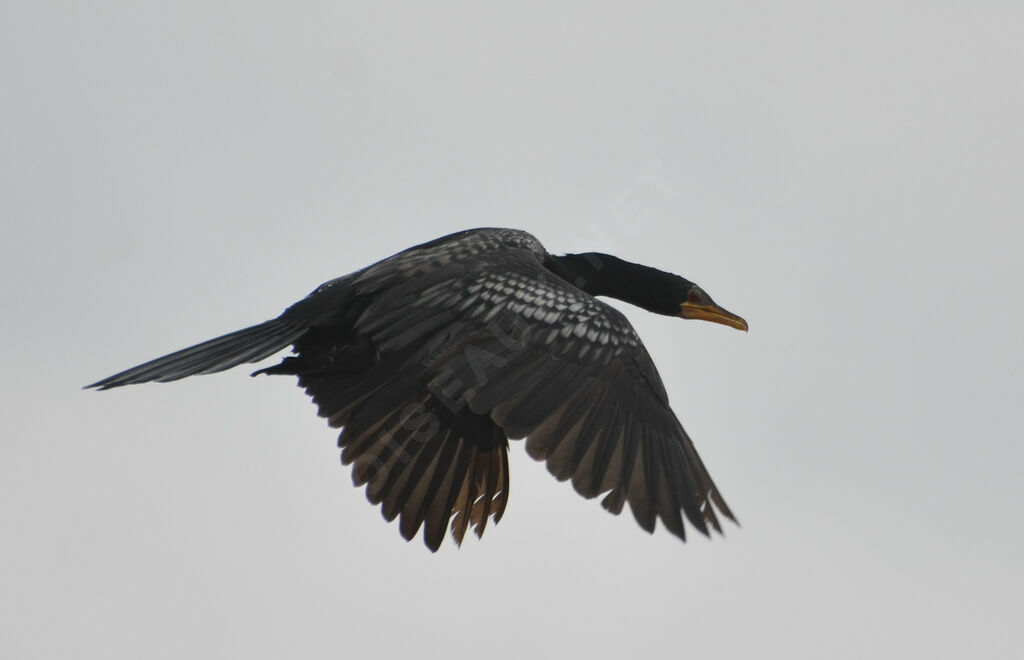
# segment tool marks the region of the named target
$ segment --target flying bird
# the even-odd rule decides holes
[[[552,255],[531,235],[521,230],[485,228],[459,232],[403,251],[363,269],[325,283],[276,318],[152,360],[87,386],[103,390],[130,384],[171,381],[260,361],[290,346],[293,354],[253,374],[294,375],[332,427],[340,428],[341,463],[353,465],[352,477],[389,522],[398,518],[401,536],[412,541],[422,526],[425,545],[436,552],[448,527],[459,545],[470,526],[481,537],[489,520],[500,521],[509,497],[508,440],[526,438],[526,452],[588,499],[603,495],[603,508],[618,515],[627,504],[640,527],[652,533],[658,518],[669,531],[685,541],[684,516],[699,532],[722,531],[718,515],[736,521],[670,406],[666,390],[650,356],[626,317],[597,296],[616,298],[658,314],[710,321],[746,331],[747,321],[717,305],[702,288],[682,277],[599,253]]]

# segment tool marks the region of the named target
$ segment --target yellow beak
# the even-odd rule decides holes
[[[692,319],[708,321],[729,326],[745,332],[748,331],[748,324],[744,319],[714,304],[698,304],[685,302],[680,305],[680,311],[679,316],[685,319]]]

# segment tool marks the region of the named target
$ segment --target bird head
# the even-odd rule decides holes
[[[685,319],[692,319],[708,321],[725,325],[748,332],[748,324],[743,318],[726,310],[714,302],[710,296],[697,285],[684,279],[686,285],[682,300],[678,304],[678,316]]]

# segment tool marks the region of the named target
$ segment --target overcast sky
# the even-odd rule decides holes
[[[1020,418],[1024,191],[1024,13],[1017,3],[558,3],[522,3],[501,11],[467,3],[357,3],[335,2],[0,3],[0,331],[5,346],[0,453],[0,656],[12,658],[663,657],[713,658],[1020,657],[1024,600]],[[473,226],[512,226],[532,231],[552,252],[603,251],[685,275],[750,322],[750,332],[656,316],[622,304],[658,364],[675,409],[742,525],[713,540],[643,533],[628,514],[615,518],[555,480],[511,443],[511,498],[504,520],[483,539],[430,554],[419,539],[406,544],[339,466],[336,437],[290,378],[248,378],[249,370],[101,393],[79,387],[152,357],[274,316],[319,284],[424,240]]]

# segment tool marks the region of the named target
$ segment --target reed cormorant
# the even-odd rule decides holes
[[[526,451],[560,480],[571,479],[575,490],[588,499],[604,494],[603,507],[618,515],[627,503],[641,528],[653,533],[656,518],[671,532],[685,541],[683,515],[702,533],[721,529],[716,512],[735,520],[670,406],[666,391],[650,356],[625,316],[594,296],[610,296],[659,314],[711,321],[746,331],[746,321],[718,306],[699,286],[681,277],[598,253],[551,256],[533,236],[520,230],[487,228],[459,232],[406,250],[363,269],[324,284],[276,318],[159,358],[86,386],[101,389],[146,382],[166,382],[262,360],[291,345],[294,355],[252,374],[294,374],[331,426],[340,428],[341,463],[353,465],[353,479],[389,521],[399,518],[401,536],[410,541],[422,526],[427,547],[437,550],[449,525],[456,543],[461,543],[469,525],[481,536],[489,519],[500,520],[509,497],[508,440],[526,438]]]

